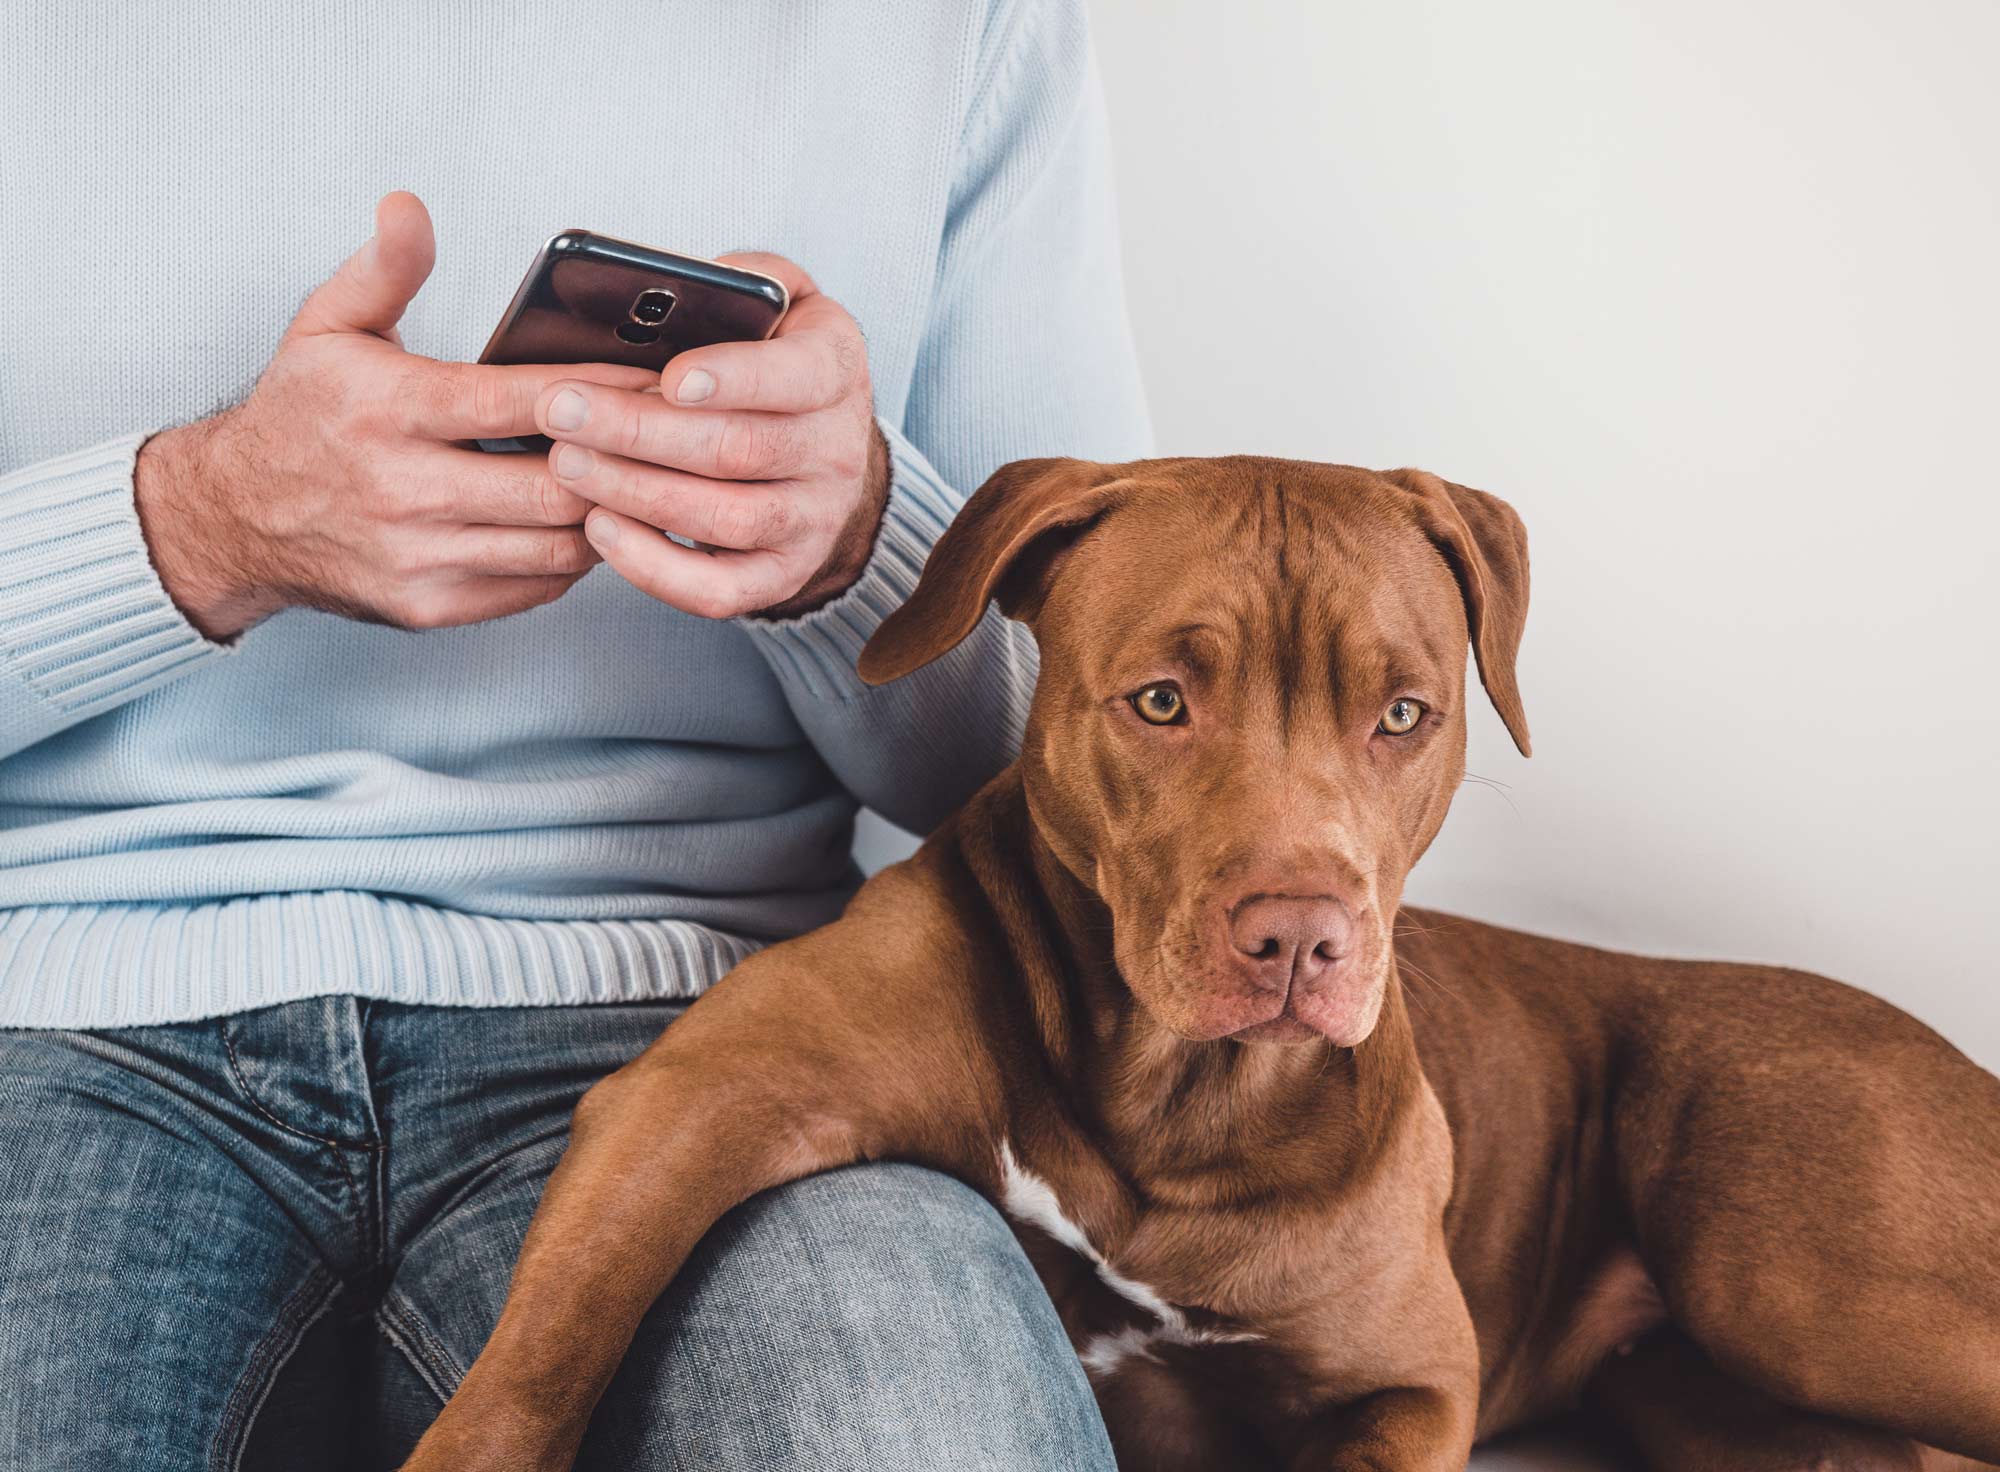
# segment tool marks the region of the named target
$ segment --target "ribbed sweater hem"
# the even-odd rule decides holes
[[[665,920],[531,921],[472,915],[356,890],[253,896],[188,906],[112,905],[24,907],[0,913],[0,1027],[95,1029],[193,1021],[316,996],[353,995],[412,1004],[473,1007],[570,1005],[695,997],[760,944],[689,922]]]

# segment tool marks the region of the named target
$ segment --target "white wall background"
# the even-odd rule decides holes
[[[1416,464],[1512,499],[1531,531],[1535,584],[1522,676],[1537,756],[1521,760],[1490,713],[1474,721],[1470,768],[1506,790],[1470,784],[1411,889],[1416,902],[1620,948],[1794,963],[1867,986],[1933,1024],[1989,1067],[2000,1067],[2000,697],[2000,446],[2000,86],[2000,8],[1985,0],[1678,0],[1396,0],[1091,0],[1115,139],[1129,300],[1163,452],[1262,452],[1380,466]],[[1218,289],[1221,267],[1266,289]]]
[[[1537,755],[1523,762],[1492,717],[1475,722],[1471,769],[1510,788],[1468,787],[1412,890],[1419,902],[1626,949],[1790,962],[1857,982],[1916,1012],[1989,1066],[2000,1066],[2000,444],[2000,8],[1987,0],[1683,1],[1310,0],[1095,0],[1093,7],[1116,144],[1130,302],[1163,450],[1257,451],[1381,466],[1414,463],[1509,497],[1529,525],[1536,583],[1522,673]],[[1224,261],[1271,284],[1218,307],[1210,293]]]

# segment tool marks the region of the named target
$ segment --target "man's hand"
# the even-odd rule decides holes
[[[641,590],[685,611],[718,619],[752,612],[780,618],[813,610],[850,587],[869,557],[889,487],[889,453],[874,419],[865,345],[855,320],[792,262],[773,255],[743,254],[723,259],[779,278],[789,290],[792,304],[774,336],[763,342],[717,344],[684,352],[671,361],[654,392],[569,380],[546,389],[536,405],[537,425],[557,443],[549,459],[560,485],[596,506],[585,523],[590,542],[610,565]],[[703,544],[697,549],[676,544],[663,531]]]
[[[495,367],[439,362],[404,352],[395,325],[431,270],[435,244],[428,215],[414,195],[392,192],[378,205],[376,234],[306,301],[246,402],[211,419],[156,435],[142,448],[135,474],[137,506],[151,555],[168,593],[204,635],[227,639],[285,606],[304,605],[415,629],[465,624],[527,609],[558,597],[598,560],[581,531],[586,503],[552,480],[545,455],[485,454],[457,442],[531,433],[536,403],[552,381],[585,379],[633,390],[656,379],[641,370],[609,366]]]

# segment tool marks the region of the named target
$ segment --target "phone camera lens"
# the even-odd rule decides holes
[[[615,330],[617,336],[626,343],[634,345],[647,345],[658,341],[661,334],[657,327],[635,322],[619,323]]]
[[[655,327],[664,322],[676,301],[672,293],[659,289],[648,289],[639,294],[631,309],[630,316],[633,322]]]

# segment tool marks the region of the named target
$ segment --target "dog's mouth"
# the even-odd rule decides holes
[[[1192,962],[1176,966],[1164,947],[1146,965],[1120,964],[1128,989],[1154,1021],[1186,1042],[1232,1041],[1247,1044],[1296,1044],[1323,1042],[1349,1048],[1365,1040],[1376,1025],[1385,989],[1387,968],[1381,947],[1369,943],[1341,960],[1333,975],[1302,982],[1297,979],[1275,988],[1246,984],[1240,976]]]
[[[1276,1016],[1241,1029],[1229,1036],[1231,1040],[1242,1043],[1303,1043],[1323,1040],[1323,1035],[1295,1015],[1288,1006]]]
[[[1233,1041],[1249,1044],[1267,1043],[1292,1044],[1322,1041],[1349,1048],[1367,1039],[1377,1020],[1384,983],[1379,968],[1371,968],[1368,979],[1357,975],[1330,987],[1305,990],[1295,986],[1288,989],[1278,1010],[1268,1017],[1250,1023],[1228,1034]]]

